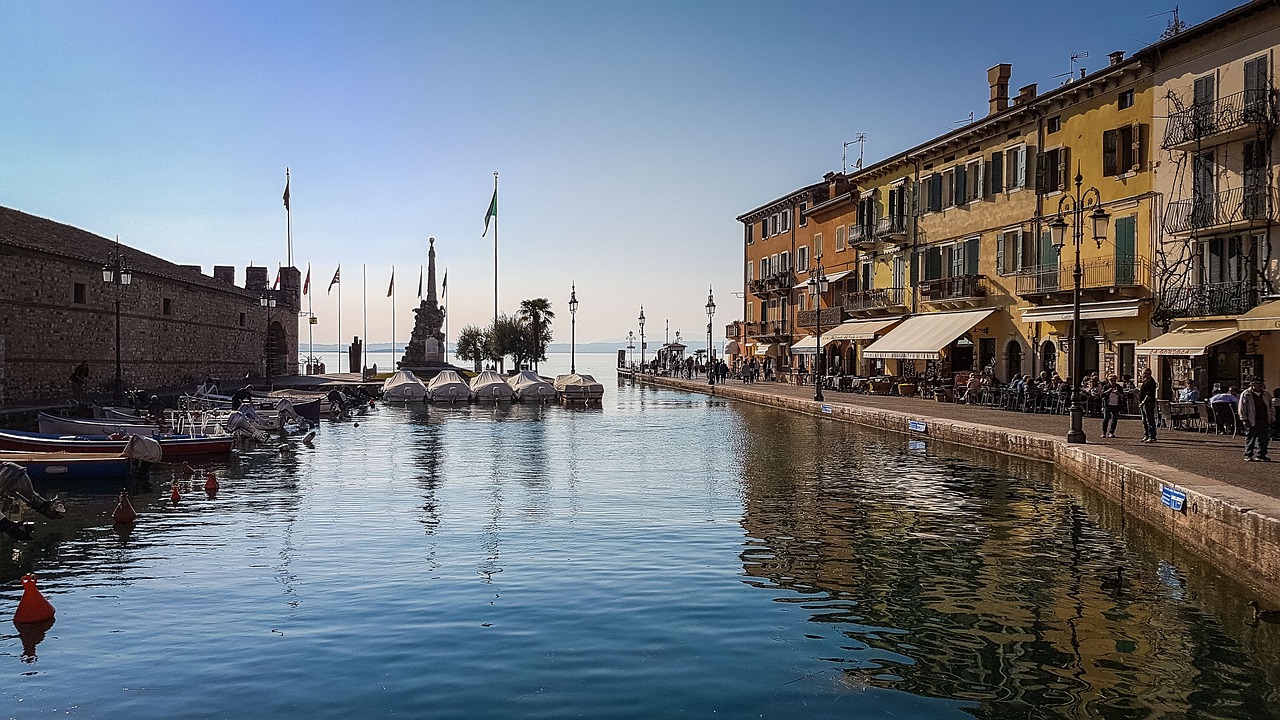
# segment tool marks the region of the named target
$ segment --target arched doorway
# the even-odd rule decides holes
[[[1010,340],[1007,345],[1005,351],[1006,367],[1006,371],[1004,380],[1007,382],[1022,374],[1022,370],[1023,352],[1020,343],[1016,340]]]
[[[1057,350],[1053,341],[1049,340],[1045,340],[1041,345],[1040,351],[1041,357],[1041,370],[1051,374],[1056,371],[1057,363]]]
[[[287,340],[284,329],[281,323],[277,321],[272,321],[268,328],[264,350],[267,377],[274,377],[291,374],[287,356]]]

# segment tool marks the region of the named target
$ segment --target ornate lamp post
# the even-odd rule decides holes
[[[264,347],[265,361],[265,375],[268,387],[271,385],[271,364],[272,360],[271,321],[272,309],[276,307],[277,301],[274,296],[267,294],[263,294],[260,298],[260,306],[266,309],[266,342]]]
[[[716,307],[711,286],[709,286],[709,292],[707,302],[705,306],[708,318],[707,333],[707,368],[710,386],[715,384],[715,370],[712,363],[713,352],[712,351],[712,337],[713,317],[715,313]]]
[[[1075,248],[1073,303],[1073,317],[1069,358],[1069,372],[1072,379],[1070,415],[1071,427],[1066,437],[1067,443],[1086,443],[1086,438],[1083,428],[1083,409],[1080,390],[1083,359],[1081,355],[1081,327],[1080,318],[1082,270],[1080,249],[1084,238],[1084,226],[1085,212],[1091,210],[1089,217],[1093,238],[1099,249],[1106,238],[1109,225],[1109,214],[1103,210],[1099,191],[1094,186],[1082,191],[1083,178],[1078,166],[1077,174],[1074,179],[1075,190],[1073,195],[1064,195],[1060,200],[1058,214],[1048,223],[1051,234],[1051,242],[1060,254],[1066,243],[1066,231],[1068,224],[1064,214],[1071,213],[1072,238]]]
[[[644,333],[645,317],[642,305],[638,319],[640,340],[641,360],[641,367],[643,368],[645,364],[645,338]]]
[[[634,365],[634,331],[628,331],[628,365]]]
[[[822,391],[822,362],[823,356],[821,338],[822,332],[820,303],[822,294],[827,290],[828,283],[820,257],[816,258],[818,263],[814,273],[810,275],[808,282],[808,289],[814,305],[817,327],[816,348],[814,368],[815,390],[815,401],[822,402],[824,398]]]
[[[576,284],[571,285],[571,295],[568,304],[571,314],[571,373],[576,375],[576,365],[575,361],[576,347],[576,311],[578,307],[578,301],[576,298]]]
[[[123,401],[123,381],[121,357],[121,295],[122,287],[130,285],[132,281],[132,272],[120,247],[117,235],[115,249],[108,253],[108,259],[102,270],[103,282],[114,286],[115,348],[115,372],[113,398],[115,402],[119,403]]]

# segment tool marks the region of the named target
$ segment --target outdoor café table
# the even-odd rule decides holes
[[[1201,403],[1193,402],[1170,402],[1170,421],[1176,427],[1188,420],[1202,421],[1205,423],[1203,427],[1207,427],[1208,422],[1207,417],[1207,409],[1204,415],[1201,414]]]

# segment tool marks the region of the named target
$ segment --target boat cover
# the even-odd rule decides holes
[[[513,390],[517,399],[553,399],[557,393],[555,387],[532,371],[524,370],[507,379]]]
[[[383,399],[393,401],[423,400],[427,395],[427,387],[410,370],[400,370],[386,380],[382,387]]]
[[[492,399],[499,400],[512,398],[513,394],[512,388],[497,372],[490,370],[485,370],[472,379],[470,387],[472,396],[476,399]]]
[[[588,374],[571,374],[556,376],[555,387],[566,399],[598,399],[602,397],[604,392],[604,386]]]
[[[442,370],[427,383],[428,398],[434,401],[466,401],[470,395],[470,389],[465,381],[454,370]]]

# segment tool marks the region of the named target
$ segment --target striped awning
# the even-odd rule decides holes
[[[1280,299],[1262,304],[1245,313],[1237,318],[1238,328],[1244,331],[1273,331],[1280,330]]]
[[[1135,350],[1137,354],[1153,355],[1198,356],[1206,354],[1208,348],[1237,336],[1242,332],[1235,323],[1206,326],[1183,326],[1137,346]]]
[[[1136,317],[1141,314],[1142,298],[1133,300],[1111,301],[1081,304],[1080,314],[1081,320],[1092,320],[1131,317]],[[1070,322],[1074,316],[1074,309],[1072,305],[1055,305],[1029,308],[1022,311],[1021,316],[1022,322]]]
[[[941,359],[941,350],[995,312],[994,308],[948,313],[928,313],[908,318],[881,338],[865,348],[862,354],[864,358],[897,359]]]
[[[871,340],[885,333],[888,329],[901,322],[902,318],[898,317],[890,319],[862,320],[847,322],[835,328],[828,333],[824,333],[824,340],[829,333],[832,340]]]
[[[794,355],[813,355],[817,353],[817,336],[810,335],[794,343],[790,347],[790,352]],[[825,348],[833,339],[828,334],[824,333],[822,337],[822,347]]]

